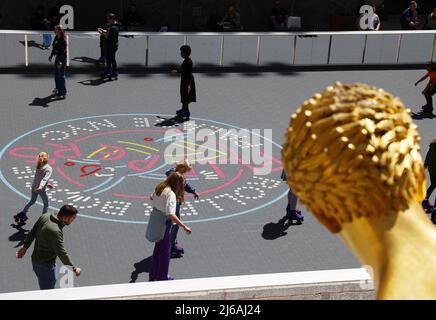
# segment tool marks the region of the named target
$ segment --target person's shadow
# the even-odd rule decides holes
[[[49,96],[42,98],[36,97],[29,105],[29,106],[33,106],[48,107],[49,105],[49,103],[60,100],[64,100],[64,99],[54,95],[49,95]]]
[[[86,86],[98,86],[104,83],[110,81],[103,78],[99,78],[97,79],[92,79],[80,81],[77,83],[79,83]]]
[[[142,261],[135,263],[134,266],[135,270],[131,273],[131,279],[129,283],[134,283],[137,281],[138,277],[139,274],[144,273],[149,273],[151,264],[152,256],[151,256],[147,258],[142,260]]]
[[[82,57],[75,57],[71,60],[74,61],[84,63],[94,64],[98,64],[98,60],[94,59],[95,58],[91,58],[84,56],[80,56]]]
[[[181,118],[176,116],[171,118],[166,118],[158,116],[159,119],[162,119],[162,121],[158,123],[155,124],[156,127],[176,127],[180,124],[190,120],[185,120]]]
[[[18,242],[18,244],[14,247],[16,248],[20,247],[23,245],[29,230],[23,229],[22,226],[13,224],[11,224],[11,227],[17,230],[15,233],[10,236],[9,237],[9,241],[14,242]]]
[[[28,48],[29,47],[35,47],[40,49],[42,50],[46,49],[41,45],[43,44],[40,44],[32,40],[31,41],[27,41]],[[24,46],[25,46],[25,41],[18,41]]]
[[[262,237],[266,240],[274,240],[283,236],[287,235],[287,234],[286,230],[292,225],[298,225],[302,224],[298,222],[294,223],[285,216],[282,218],[276,223],[271,222],[267,224],[263,227]]]
[[[416,113],[412,113],[412,119],[417,120],[428,119],[432,119],[436,117],[433,113],[431,114],[424,114]]]

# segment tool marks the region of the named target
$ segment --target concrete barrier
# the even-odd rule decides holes
[[[299,272],[209,278],[187,279],[170,281],[107,285],[101,286],[56,289],[52,290],[20,292],[0,294],[0,300],[87,300],[91,299],[118,300],[182,299],[191,300],[252,300],[313,299],[366,300],[375,298],[375,293],[370,276],[365,268],[349,269]]]

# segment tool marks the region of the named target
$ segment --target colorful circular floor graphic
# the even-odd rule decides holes
[[[51,182],[54,188],[48,191],[51,207],[55,210],[67,203],[76,206],[82,216],[95,219],[126,223],[146,223],[152,209],[149,197],[157,183],[165,178],[165,172],[172,167],[178,156],[177,150],[184,150],[184,156],[193,161],[193,171],[185,177],[198,193],[201,199],[197,200],[187,193],[182,208],[182,218],[190,223],[218,220],[258,211],[285,197],[287,191],[285,183],[280,179],[281,166],[280,155],[280,145],[261,135],[232,125],[206,119],[192,118],[188,122],[172,125],[168,115],[146,114],[120,114],[89,117],[63,121],[47,125],[30,131],[13,140],[0,151],[0,179],[14,192],[26,199],[30,198],[30,188],[34,174],[36,153],[48,150],[53,171]],[[260,151],[263,162],[254,164],[242,160],[242,154]],[[267,167],[271,169],[268,174],[258,175],[255,171]],[[270,152],[264,152],[265,141],[271,144]],[[246,132],[252,139],[241,139],[241,132]],[[234,148],[228,147],[233,143],[242,153],[234,152]],[[174,154],[172,161],[167,162],[171,150]],[[36,205],[31,211],[41,210]],[[226,138],[226,144],[218,144]],[[223,136],[217,133],[228,132]],[[203,133],[209,136],[206,140]]]

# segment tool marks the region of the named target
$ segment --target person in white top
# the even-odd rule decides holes
[[[24,225],[28,219],[27,214],[30,207],[35,203],[39,194],[43,202],[43,209],[42,214],[47,213],[49,205],[49,200],[46,191],[47,186],[50,190],[52,187],[48,182],[51,176],[53,171],[52,167],[48,164],[49,158],[49,154],[46,152],[39,152],[37,159],[37,163],[36,170],[34,178],[31,189],[31,199],[24,208],[24,209],[13,217],[17,224]]]
[[[170,240],[170,232],[172,223],[175,223],[185,230],[187,234],[191,234],[191,229],[180,220],[176,215],[176,208],[177,202],[183,202],[184,198],[184,179],[183,175],[177,172],[175,172],[168,176],[166,180],[158,184],[154,192],[151,197],[153,204],[153,214],[161,214],[167,216],[165,232],[162,240],[155,243],[149,275],[149,280],[151,281],[174,280],[168,273],[169,269],[171,249]]]

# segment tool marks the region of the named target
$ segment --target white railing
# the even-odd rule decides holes
[[[76,300],[99,299],[124,299],[157,297],[161,298],[165,297],[186,296],[190,294],[200,294],[203,299],[208,299],[208,293],[236,291],[233,295],[235,300],[244,298],[243,291],[248,289],[253,290],[260,290],[265,289],[273,291],[285,287],[294,287],[311,285],[318,286],[353,283],[359,285],[362,290],[374,290],[371,277],[366,268],[346,269],[268,274],[206,278],[166,281],[123,284],[58,289],[50,290],[20,292],[0,294],[0,300]],[[316,290],[308,290],[313,294]]]
[[[121,66],[156,67],[180,63],[179,47],[184,44],[189,44],[193,49],[192,57],[196,66],[268,66],[366,64],[409,64],[422,63],[435,59],[436,30],[419,30],[418,31],[340,32],[299,32],[255,33],[246,32],[236,33],[167,33],[145,32],[121,32],[118,60]],[[42,31],[32,31],[0,30],[0,68],[36,64],[47,64],[47,51],[38,50],[38,44],[42,42]],[[95,32],[68,31],[69,45],[69,64],[76,66],[86,63],[92,63],[99,55],[99,34]]]

